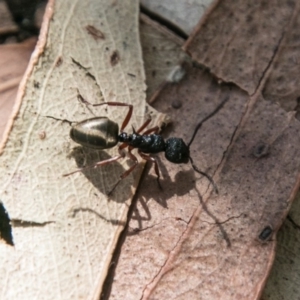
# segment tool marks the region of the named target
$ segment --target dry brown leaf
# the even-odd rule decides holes
[[[298,118],[299,120],[300,104],[300,90],[298,80],[300,73],[299,62],[300,64],[299,52],[298,33],[300,29],[300,6],[298,2],[294,7],[294,11],[288,26],[284,28],[283,37],[278,49],[276,56],[268,74],[266,83],[263,88],[262,93],[265,99],[280,103],[283,108],[288,111],[294,110],[298,110]]]
[[[146,8],[152,12],[168,20],[178,27],[187,34],[190,34],[212,1],[213,0],[182,0],[178,1],[168,0],[141,0],[141,4]]]
[[[207,180],[197,177],[195,186],[194,173],[189,166],[176,166],[164,161],[160,165],[163,172],[163,192],[158,190],[153,177],[144,178],[138,196],[138,203],[129,226],[128,234],[117,265],[111,299],[254,299],[258,299],[273,262],[275,243],[272,239],[281,224],[299,185],[299,162],[294,158],[299,156],[300,138],[296,133],[300,130],[298,122],[276,105],[257,98],[250,99],[235,87],[230,92],[230,101],[217,116],[205,124],[198,134],[192,148],[192,155],[200,168],[220,178],[217,182],[220,192],[219,196],[207,192]],[[167,88],[160,96],[157,105],[170,115],[175,121],[171,136],[180,136],[188,140],[196,123],[217,105],[228,92],[200,70],[190,69],[186,78],[179,86]],[[259,150],[262,142],[269,146],[269,154],[260,158],[255,157],[254,152]],[[268,226],[273,229],[266,242],[260,241],[259,236]],[[179,111],[171,108],[174,100],[182,100],[182,107]],[[231,139],[237,130],[235,139]]]
[[[254,94],[262,80],[266,80],[266,74],[282,42],[286,31],[294,25],[291,22],[298,13],[298,9],[294,1],[242,1],[229,0],[227,1],[216,1],[200,22],[194,33],[190,37],[184,49],[197,61],[210,68],[211,72],[223,81],[235,83],[251,95]]]
[[[142,14],[140,24],[141,40],[146,77],[147,91],[147,96],[148,102],[152,103],[151,99],[154,99],[156,94],[167,82],[172,83],[175,79],[170,76],[176,67],[179,68],[184,61],[188,59],[188,56],[182,52],[181,47],[185,41],[162,26],[152,20],[146,16]]]
[[[36,43],[36,38],[32,38],[27,40],[22,43],[18,44],[0,45],[0,71],[1,69],[0,78],[0,121],[0,140],[1,140],[3,131],[11,113],[14,103],[17,92],[18,86],[20,82],[28,64],[29,59],[32,52]]]
[[[219,199],[214,194],[210,197],[206,189],[208,182],[203,178],[200,185],[196,174],[196,189],[194,179],[194,173],[189,166],[179,166],[171,164],[162,159],[160,165],[163,175],[163,193],[157,187],[154,176],[147,176],[138,196],[139,201],[129,228],[129,236],[123,246],[110,298],[136,299],[143,295],[152,298],[176,298],[225,299],[245,299],[260,294],[274,255],[274,236],[288,208],[290,200],[295,192],[291,187],[294,176],[289,174],[297,169],[298,165],[283,165],[292,159],[292,155],[299,155],[298,149],[289,149],[292,131],[300,128],[291,115],[287,115],[276,106],[267,103],[256,95],[249,100],[246,95],[234,87],[231,92],[231,100],[221,112],[201,129],[193,146],[194,150],[192,154],[199,167],[220,179],[218,183],[221,193]],[[211,111],[228,91],[226,86],[221,87],[207,74],[185,65],[188,76],[181,85],[164,85],[164,91],[160,94],[157,105],[173,116],[175,129],[170,134],[183,137],[188,140],[195,125],[199,119]],[[87,197],[88,203],[83,208],[80,230],[87,233],[87,237],[91,237],[95,226],[102,226],[90,215],[94,212],[88,206],[95,202]],[[270,190],[270,185],[258,184],[256,176],[262,178],[267,174],[267,180],[281,177],[282,171],[288,173],[285,181],[277,182],[278,192]],[[229,141],[247,103],[249,112],[243,117],[236,135],[237,140]],[[272,228],[271,234],[265,243],[261,243],[258,237],[262,232],[267,233],[266,228]],[[223,150],[230,144],[230,155],[223,160],[224,165],[219,166]],[[28,232],[36,234],[34,227],[53,225],[44,223],[31,223]],[[254,159],[253,151],[263,151],[270,150],[267,156]],[[269,197],[259,202],[250,200],[259,195],[260,188],[262,196],[269,192]],[[66,277],[70,275],[67,269],[63,276],[59,278],[63,290]],[[261,135],[263,140],[271,148],[265,147],[260,141],[252,148],[253,140],[260,140]],[[30,249],[31,255],[36,253],[45,255],[38,249]],[[39,137],[47,136],[48,130],[39,132]],[[83,105],[78,109],[84,110],[84,116],[89,113]],[[58,239],[66,237],[68,233],[59,234]],[[173,45],[174,51],[180,56],[177,46]],[[162,39],[163,33],[159,32],[157,41]],[[248,183],[249,188],[245,196],[243,192]],[[50,234],[58,232],[50,226]],[[167,68],[160,72],[164,78]],[[13,222],[14,226],[21,226],[20,222]],[[181,103],[183,109],[174,109]],[[89,32],[91,38],[99,36]],[[19,232],[24,232],[26,222]],[[53,161],[53,153],[47,153]],[[243,172],[245,168],[250,168],[248,173]],[[289,199],[288,192],[292,190],[292,194]],[[237,198],[230,198],[234,192]],[[69,131],[64,124],[64,132]],[[246,156],[238,159],[241,153]],[[74,221],[70,218],[73,230]],[[296,264],[297,253],[293,258]],[[22,273],[14,271],[17,276]],[[276,122],[271,118],[273,113]],[[65,227],[59,224],[62,231]],[[229,119],[231,126],[227,128]],[[229,193],[224,191],[230,187]],[[84,245],[80,250],[84,253]],[[75,249],[74,255],[80,251]],[[201,110],[200,114],[192,115]],[[270,112],[265,117],[265,111]],[[286,185],[286,191],[281,193]],[[92,227],[88,222],[94,222]],[[91,257],[97,257],[94,252]],[[102,209],[97,207],[96,212]],[[85,189],[81,186],[77,189]]]
[[[188,141],[197,122],[213,110],[226,95],[230,93],[230,101],[217,115],[203,126],[192,146],[192,155],[200,169],[215,175],[221,195],[210,194],[207,189],[207,179],[200,179],[196,174],[196,184],[191,166],[173,165],[164,159],[159,162],[163,177],[163,193],[158,189],[154,176],[146,176],[137,195],[138,201],[132,217],[114,274],[114,279],[110,294],[111,299],[259,299],[271,268],[275,253],[275,236],[299,187],[299,176],[300,164],[298,160],[300,143],[299,131],[300,126],[293,114],[287,114],[278,105],[266,101],[258,94],[249,98],[246,93],[233,86],[226,84],[219,86],[210,75],[199,69],[186,65],[186,75],[181,83],[167,86],[161,92],[155,105],[173,118],[175,124],[168,135],[181,137]],[[176,110],[174,104],[182,103],[181,109]]]
[[[297,80],[299,71],[297,64],[298,50],[299,12],[300,6],[296,1],[275,2],[271,1],[265,2],[243,2],[237,3],[233,6],[230,1],[217,3],[199,25],[198,30],[186,45],[186,49],[199,61],[210,67],[217,76],[226,81],[232,81],[245,89],[250,93],[261,92],[264,98],[279,103],[286,111],[297,110],[296,116],[299,120],[299,89]],[[278,253],[275,258],[275,262],[266,290],[263,295],[263,299],[297,299],[300,291],[296,278],[298,277],[299,264],[296,252],[300,245],[298,234],[299,202],[291,210],[292,218],[288,218],[278,237]],[[245,5],[249,6],[241,14],[241,9]],[[223,30],[217,30],[218,26]],[[286,242],[288,238],[291,242]],[[216,52],[220,51],[221,55]]]
[[[104,113],[119,123],[123,121],[126,108],[91,109],[77,99],[78,91],[87,100],[94,103],[99,103],[104,100],[132,103],[135,109],[131,124],[137,127],[143,122],[146,114],[151,112],[145,101],[145,79],[139,39],[138,22],[139,10],[138,1],[121,1],[117,2],[97,1],[52,1],[48,3],[39,41],[18,95],[14,118],[10,120],[5,143],[2,147],[0,181],[2,188],[0,198],[12,221],[14,248],[1,241],[0,250],[2,261],[0,268],[1,295],[6,298],[81,299],[90,299],[99,297],[115,245],[126,221],[128,208],[142,169],[140,164],[134,173],[120,183],[114,194],[109,199],[105,194],[129,165],[125,161],[64,178],[62,175],[74,170],[83,160],[89,163],[96,160],[105,159],[116,154],[116,149],[105,151],[71,151],[75,144],[70,141],[68,124],[46,116],[77,121]],[[153,120],[157,124],[158,115],[152,112]]]
[[[3,34],[7,34],[7,32],[16,32],[18,29],[16,25],[15,25],[13,21],[10,13],[5,2],[6,1],[0,1],[0,37],[2,33]]]

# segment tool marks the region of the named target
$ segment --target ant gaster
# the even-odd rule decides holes
[[[136,148],[140,156],[144,159],[153,163],[159,186],[160,186],[159,180],[160,176],[157,162],[155,158],[149,155],[154,153],[165,152],[165,156],[168,161],[177,164],[190,162],[194,170],[207,178],[211,183],[216,193],[218,193],[217,187],[212,178],[207,174],[199,170],[195,165],[190,155],[190,147],[199,129],[205,121],[217,113],[228,100],[228,96],[217,108],[200,122],[196,127],[190,141],[186,144],[181,138],[172,137],[165,140],[159,133],[159,127],[154,127],[142,132],[151,122],[150,117],[136,132],[133,127],[133,133],[127,134],[124,130],[131,118],[133,111],[133,105],[120,102],[104,102],[100,104],[90,104],[85,99],[85,103],[95,106],[107,105],[112,106],[121,106],[128,107],[128,112],[121,126],[120,133],[118,124],[106,117],[96,117],[84,120],[73,125],[70,131],[70,135],[71,139],[82,146],[99,150],[112,148],[120,142],[122,144],[118,147],[119,155],[113,157],[96,163],[94,165],[83,167],[63,176],[68,176],[77,172],[90,168],[94,168],[111,163],[125,157],[124,149],[128,147],[128,156],[134,162],[132,166],[122,174],[117,182],[108,194],[111,194],[120,182],[120,181],[126,177],[134,170],[138,163],[136,156],[131,151]]]

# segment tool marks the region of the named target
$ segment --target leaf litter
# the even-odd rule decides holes
[[[154,106],[171,116],[173,126],[165,130],[165,136],[179,136],[187,140],[197,122],[212,110],[226,94],[230,94],[230,102],[213,119],[208,121],[198,133],[191,154],[200,169],[214,176],[220,191],[219,196],[209,192],[207,181],[191,172],[190,167],[173,165],[159,158],[162,175],[163,192],[158,190],[152,172],[144,178],[137,194],[137,204],[133,210],[131,219],[114,274],[114,280],[111,290],[110,299],[227,299],[259,299],[272,267],[275,254],[276,234],[289,210],[299,188],[299,123],[292,112],[287,113],[277,104],[266,100],[261,94],[265,86],[272,84],[269,79],[275,64],[280,65],[279,49],[284,48],[283,32],[290,23],[290,19],[296,14],[293,10],[293,2],[281,3],[278,7],[263,1],[254,4],[253,10],[246,9],[241,1],[233,6],[229,0],[214,4],[184,47],[198,63],[185,63],[186,75],[180,83],[164,86],[157,96]],[[262,29],[254,31],[243,21],[250,19],[250,10],[253,15],[251,22],[254,28],[257,22]],[[276,15],[270,24],[265,25],[271,12]],[[173,102],[181,103],[180,109],[174,108]],[[243,58],[248,52],[253,56],[249,60]],[[249,30],[249,37],[243,35],[244,30]],[[271,30],[270,41],[265,38]],[[251,42],[252,49],[244,48]],[[230,41],[224,49],[224,40]],[[207,73],[206,66],[214,75]],[[242,55],[232,55],[236,51]],[[210,40],[205,47],[206,38]],[[231,43],[231,36],[236,43]]]
[[[142,162],[133,174],[121,183],[110,199],[106,193],[128,166],[126,160],[97,170],[92,169],[87,172],[64,178],[62,175],[74,170],[83,163],[92,163],[115,155],[117,149],[97,152],[74,147],[69,138],[69,124],[58,119],[77,121],[104,114],[121,123],[126,112],[123,108],[90,109],[84,101],[80,101],[80,96],[90,102],[113,101],[132,103],[135,108],[131,124],[138,128],[150,113],[156,126],[164,121],[164,116],[157,113],[146,104],[145,79],[139,39],[138,21],[139,7],[137,1],[108,2],[104,1],[92,1],[88,4],[78,1],[53,1],[48,2],[38,43],[34,52],[18,93],[14,114],[9,120],[1,150],[1,190],[0,199],[12,220],[19,221],[11,223],[14,248],[3,242],[0,243],[0,251],[2,259],[0,280],[1,284],[1,294],[16,298],[20,297],[54,299],[62,299],[99,298],[117,240],[126,222],[128,209],[142,170]]]
[[[294,119],[293,114],[286,114],[279,106],[266,102],[257,92],[250,97],[234,86],[226,84],[220,85],[212,76],[195,64],[183,63],[187,76],[182,82],[164,85],[155,98],[155,104],[159,110],[169,113],[174,121],[172,127],[166,130],[166,135],[180,136],[187,140],[197,121],[208,113],[224,95],[230,93],[231,97],[228,107],[200,129],[193,147],[192,155],[200,168],[213,175],[220,190],[220,196],[208,193],[208,182],[193,173],[188,166],[173,165],[162,159],[159,164],[163,175],[163,192],[158,191],[153,173],[145,178],[138,195],[138,201],[128,231],[128,236],[123,246],[112,289],[111,298],[117,295],[156,298],[174,297],[181,298],[188,296],[205,299],[218,298],[226,299],[259,297],[271,266],[274,255],[275,235],[297,191],[299,167],[292,158],[298,155],[297,138],[291,143],[291,139],[297,136],[298,124]],[[225,81],[231,81],[242,87],[249,93],[260,90],[269,91],[263,86],[272,87],[273,80],[268,79],[276,76],[275,70],[282,73],[280,57],[293,57],[293,53],[284,56],[284,42],[289,39],[283,35],[281,42],[274,45],[276,51],[267,51],[267,56],[271,64],[257,73],[253,82],[242,81],[235,75],[229,80],[225,73],[218,77]],[[292,104],[282,105],[285,109],[294,107],[297,90],[293,89],[290,98]],[[260,238],[266,234],[266,227],[269,231],[267,242]],[[275,97],[278,102],[282,99],[281,94]],[[122,276],[126,280],[126,284],[121,280]],[[199,47],[193,55],[199,53]],[[205,86],[199,88],[199,82]],[[186,83],[192,79],[193,84]],[[263,93],[267,99],[268,93]],[[84,90],[84,83],[80,90]],[[76,71],[72,74],[77,77]]]

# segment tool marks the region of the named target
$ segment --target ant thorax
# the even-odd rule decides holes
[[[145,135],[141,135],[137,133],[128,134],[124,132],[123,132],[119,134],[119,141],[127,144],[132,147],[137,148],[142,152],[145,153],[155,153],[164,152],[166,148],[166,145],[164,140],[162,136],[160,135],[155,134]]]

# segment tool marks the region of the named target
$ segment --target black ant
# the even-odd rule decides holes
[[[129,169],[124,172],[108,194],[111,194],[120,182],[120,181],[126,177],[134,170],[138,163],[137,157],[131,152],[134,148],[138,148],[138,154],[144,159],[153,163],[159,186],[160,186],[160,177],[158,165],[156,159],[148,154],[152,154],[161,152],[165,152],[166,159],[175,164],[186,163],[190,161],[192,166],[195,171],[204,176],[211,182],[216,193],[218,193],[217,187],[212,178],[207,174],[199,170],[195,165],[190,155],[190,147],[199,129],[205,121],[215,115],[223,106],[229,98],[228,96],[217,108],[200,122],[196,127],[190,141],[186,144],[181,138],[172,137],[165,140],[159,133],[159,127],[153,127],[141,133],[151,122],[151,118],[147,119],[143,125],[136,131],[133,129],[133,133],[127,134],[124,130],[131,118],[133,111],[133,105],[120,102],[104,102],[100,104],[91,104],[86,101],[85,102],[93,106],[99,106],[103,105],[128,107],[128,112],[122,124],[120,132],[118,124],[106,117],[96,117],[84,120],[73,125],[70,131],[70,136],[73,141],[85,147],[97,149],[108,149],[116,146],[118,142],[123,143],[118,147],[119,155],[96,163],[94,165],[81,168],[63,176],[68,176],[77,172],[90,168],[94,168],[111,163],[125,157],[124,149],[128,147],[128,153],[129,157],[134,163]]]

